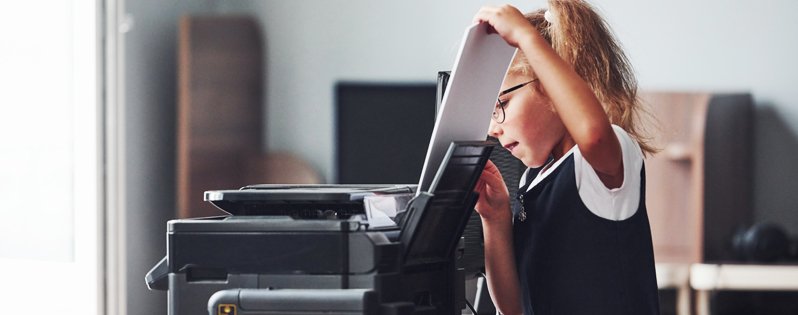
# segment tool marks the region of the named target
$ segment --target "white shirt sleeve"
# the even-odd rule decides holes
[[[640,199],[641,179],[641,169],[643,165],[643,155],[638,143],[634,140],[620,127],[613,124],[613,128],[622,148],[623,156],[624,178],[622,186],[614,189],[608,189],[601,181],[593,168],[583,157],[577,146],[574,155],[576,185],[583,202],[590,211],[602,218],[615,221],[620,221],[629,218],[637,211]]]

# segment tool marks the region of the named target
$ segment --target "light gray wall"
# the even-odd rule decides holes
[[[148,291],[143,277],[166,253],[166,221],[175,218],[175,171],[176,93],[176,44],[178,19],[183,14],[192,12],[201,13],[211,13],[215,9],[213,0],[167,1],[145,0],[124,0],[125,12],[132,18],[133,28],[124,35],[124,85],[125,93],[124,106],[126,133],[125,143],[126,167],[126,244],[127,268],[126,272],[127,306],[127,315],[167,314],[166,295],[165,291]]]
[[[265,35],[266,55],[266,149],[274,151],[291,151],[307,159],[329,179],[334,179],[333,96],[334,83],[339,80],[434,81],[436,71],[451,68],[462,31],[484,1],[354,1],[305,0],[301,1],[255,0],[221,1],[221,13],[251,13],[259,18]],[[770,219],[791,227],[792,233],[798,233],[798,163],[793,162],[798,151],[798,90],[793,87],[798,78],[798,33],[798,20],[792,16],[798,9],[798,2],[788,0],[751,2],[738,0],[656,1],[606,0],[594,1],[614,28],[638,72],[643,90],[689,91],[739,91],[752,93],[757,104],[755,134],[755,215],[757,219]],[[524,12],[546,5],[543,1],[510,1]]]

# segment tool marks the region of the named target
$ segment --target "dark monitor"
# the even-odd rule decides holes
[[[436,109],[436,83],[422,84],[372,83],[359,83],[343,82],[336,85],[336,134],[337,145],[336,149],[337,183],[342,184],[418,184],[434,124]]]

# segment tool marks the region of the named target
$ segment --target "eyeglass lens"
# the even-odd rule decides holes
[[[497,99],[493,113],[492,117],[494,121],[498,123],[502,123],[504,120],[504,106],[505,102],[502,102]]]
[[[504,122],[505,117],[504,108],[507,102],[508,101],[502,102],[498,97],[496,102],[492,117],[494,121],[500,124]],[[520,84],[503,91],[499,95],[501,96],[509,93],[521,88],[526,85],[533,82],[539,79],[533,79],[533,80]]]

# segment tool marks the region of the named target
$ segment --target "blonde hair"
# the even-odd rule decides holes
[[[651,144],[652,139],[640,125],[642,121],[655,123],[654,119],[642,104],[637,94],[637,81],[632,68],[621,47],[615,39],[608,25],[587,2],[580,0],[549,0],[548,4],[551,23],[547,21],[545,16],[546,8],[524,15],[527,19],[552,46],[561,58],[571,65],[577,74],[587,83],[603,106],[611,123],[620,126],[638,143],[644,154],[659,151]],[[519,51],[508,72],[529,76],[534,72],[525,56]]]

